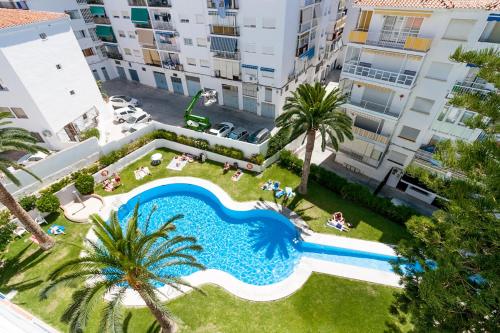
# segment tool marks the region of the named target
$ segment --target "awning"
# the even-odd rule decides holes
[[[500,21],[500,14],[496,13],[493,13],[488,16],[487,21]]]
[[[269,72],[273,72],[276,71],[272,68],[260,67],[261,72],[262,71]]]
[[[246,64],[241,64],[241,67],[244,68],[252,69],[257,70],[258,68],[258,66]]]
[[[96,25],[96,32],[97,36],[102,37],[114,37],[114,34],[111,26]]]
[[[138,38],[138,42],[141,44],[151,45],[155,45],[154,43],[153,30],[139,29],[137,30],[136,30]]]
[[[149,17],[149,15],[147,9],[143,8],[132,8],[131,11],[131,21],[135,23],[142,24],[148,24],[150,20]]]
[[[106,16],[104,7],[100,6],[90,6],[90,10],[93,15],[104,16]]]
[[[211,37],[211,43],[210,50],[213,52],[228,52],[233,53],[237,52],[237,39],[233,38],[217,37]]]

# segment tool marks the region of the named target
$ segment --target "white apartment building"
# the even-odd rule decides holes
[[[11,112],[13,125],[29,130],[47,148],[57,150],[64,148],[72,141],[77,141],[79,132],[95,125],[98,113],[105,111],[106,106],[71,28],[70,19],[67,14],[9,9],[0,9],[0,112]]]
[[[105,81],[117,77],[113,64],[109,62],[105,52],[103,42],[97,37],[93,14],[91,12],[86,0],[25,0],[21,1],[13,0],[0,0],[0,8],[19,9],[27,9],[39,11],[44,11],[64,13],[70,17],[72,29],[76,37],[87,62],[96,80]]]
[[[434,198],[417,187],[399,182],[402,170],[413,161],[427,167],[440,170],[439,162],[432,160],[433,143],[446,138],[474,141],[481,135],[481,131],[467,128],[463,121],[474,114],[470,111],[452,107],[447,102],[452,95],[466,91],[473,91],[485,93],[494,90],[493,86],[476,78],[477,69],[470,65],[452,62],[449,57],[459,45],[469,49],[496,47],[500,41],[499,15],[493,11],[500,9],[500,3],[488,0],[464,1],[459,0],[418,2],[409,0],[359,0],[355,3],[358,13],[349,12],[357,17],[356,26],[350,31],[342,69],[340,86],[349,97],[344,109],[353,119],[355,140],[342,144],[340,151],[336,156],[336,161],[355,171],[381,181],[392,171],[395,176],[388,183],[428,202]]]

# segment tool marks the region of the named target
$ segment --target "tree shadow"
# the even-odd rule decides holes
[[[0,290],[7,291],[14,289],[20,291],[28,290],[37,286],[44,280],[41,279],[31,278],[18,283],[9,284],[10,280],[15,276],[29,270],[37,265],[47,257],[50,254],[39,249],[37,250],[25,258],[22,258],[32,245],[33,244],[29,244],[15,255],[15,256],[6,260],[3,267],[0,271]]]

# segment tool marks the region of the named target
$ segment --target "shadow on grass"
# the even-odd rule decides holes
[[[36,245],[29,244],[21,250],[13,257],[6,260],[4,265],[0,272],[0,290],[3,292],[7,292],[14,289],[20,291],[28,290],[38,286],[42,281],[42,279],[37,279],[33,278],[22,281],[23,282],[9,284],[10,280],[15,276],[24,272],[34,267],[44,260],[49,254],[38,249],[24,259],[23,257],[30,248]]]

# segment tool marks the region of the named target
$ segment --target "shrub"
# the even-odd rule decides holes
[[[110,165],[114,163],[120,159],[121,157],[119,153],[119,151],[113,151],[106,155],[104,155],[99,159],[99,163],[101,167],[105,167]]]
[[[81,174],[76,178],[75,182],[75,186],[76,188],[81,194],[86,195],[90,194],[94,192],[94,185],[95,187],[94,179],[91,175],[87,174]]]
[[[15,224],[10,222],[10,212],[7,210],[4,210],[0,211],[0,252],[4,251],[9,243],[11,242],[14,236],[13,231],[15,230],[16,226]]]
[[[151,139],[163,139],[176,142],[178,141],[178,137],[176,133],[174,132],[167,131],[163,130],[157,130],[151,133],[153,138]]]
[[[30,196],[26,196],[19,199],[19,203],[24,210],[29,211],[35,208],[35,204],[37,199],[35,195],[28,195]]]
[[[264,161],[265,160],[263,155],[261,154],[255,154],[251,156],[250,161],[255,164],[260,165],[262,165]]]
[[[58,211],[59,210],[60,202],[58,198],[52,193],[44,193],[36,202],[36,207],[40,212],[49,213],[53,213]]]
[[[197,138],[199,139],[194,139],[194,147],[204,150],[208,150],[210,146],[208,141],[203,139],[201,139]]]
[[[96,137],[98,140],[100,137],[100,133],[98,129],[99,128],[90,128],[80,133],[80,140],[84,141],[92,137]]]
[[[181,135],[177,137],[177,142],[181,143],[182,144],[190,146],[194,146],[194,139],[191,138],[183,135]]]

